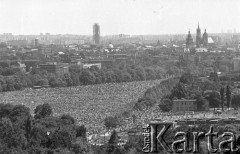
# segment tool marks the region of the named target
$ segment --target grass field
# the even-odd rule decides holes
[[[155,80],[151,81],[144,81],[125,83],[118,83],[104,84],[84,86],[72,87],[58,88],[38,89],[36,90],[26,89],[22,91],[17,91],[2,93],[0,95],[0,103],[4,103],[21,104],[25,105],[31,109],[31,114],[37,105],[45,103],[49,103],[53,109],[54,115],[69,114],[75,118],[76,118],[78,123],[83,124],[89,129],[95,129],[99,127],[103,128],[103,121],[105,117],[109,116],[113,116],[126,110],[131,108],[133,104],[132,102],[136,101],[140,97],[141,97],[146,90],[147,89],[161,82],[161,80]]]

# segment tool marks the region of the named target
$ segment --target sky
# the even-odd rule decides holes
[[[101,35],[127,34],[132,35],[145,35],[150,34],[154,35],[165,34],[185,34],[189,30],[195,34],[198,23],[203,32],[206,27],[208,33],[218,33],[225,32],[230,29],[235,29],[240,33],[240,0],[0,0],[0,34],[4,33],[23,34],[37,34],[41,33],[62,34],[92,35],[93,31],[92,27],[94,23],[99,23]]]

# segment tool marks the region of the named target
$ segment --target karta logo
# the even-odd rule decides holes
[[[160,146],[166,151],[169,153],[181,153],[186,152],[199,153],[199,144],[200,139],[207,139],[207,145],[208,151],[211,153],[224,152],[235,152],[239,150],[236,146],[236,135],[233,134],[235,133],[229,132],[223,132],[220,136],[218,132],[214,132],[213,127],[214,126],[210,126],[209,131],[205,133],[206,132],[189,132],[192,133],[192,142],[190,145],[190,136],[188,131],[188,133],[184,132],[176,132],[173,139],[172,140],[170,145],[168,140],[167,142],[166,140],[166,136],[167,132],[171,132],[171,128],[173,128],[173,123],[167,123],[161,122],[163,123],[150,123],[147,127],[143,128],[144,142],[143,152],[148,153],[154,153],[158,152],[158,147]],[[217,139],[221,139],[221,142],[219,142],[218,147],[214,147],[213,143],[213,139]]]

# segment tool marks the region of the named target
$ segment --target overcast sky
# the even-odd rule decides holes
[[[36,34],[48,32],[52,34],[73,34],[92,35],[92,26],[96,21],[100,26],[101,35],[118,34],[144,35],[145,34],[164,34],[187,33],[188,29],[195,33],[198,22],[202,31],[206,28],[209,33],[219,32],[234,28],[240,33],[240,0],[0,0],[0,33],[27,34]]]

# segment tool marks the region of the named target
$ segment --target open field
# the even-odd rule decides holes
[[[84,86],[73,87],[57,88],[39,89],[35,90],[30,89],[26,89],[22,91],[17,91],[2,93],[0,95],[0,103],[4,103],[21,104],[25,105],[31,109],[31,114],[37,105],[45,103],[49,103],[53,109],[54,115],[69,114],[75,118],[76,118],[78,123],[83,124],[87,127],[88,131],[95,133],[103,129],[103,121],[105,117],[109,116],[113,116],[126,110],[131,108],[130,107],[134,104],[130,102],[136,101],[140,97],[141,97],[146,90],[147,89],[161,82],[161,80],[155,80],[151,81],[144,81],[124,83],[118,83],[104,84]]]

